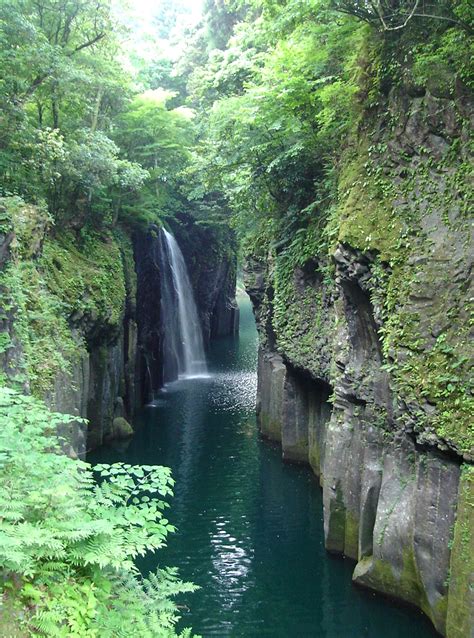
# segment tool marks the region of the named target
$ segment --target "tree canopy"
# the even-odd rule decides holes
[[[395,92],[415,98],[428,92],[444,101],[472,90],[473,14],[471,0],[206,0],[200,22],[181,31],[176,28],[186,9],[184,2],[159,2],[151,28],[151,58],[127,49],[126,25],[116,17],[121,4],[112,0],[1,0],[0,5],[0,196],[14,211],[35,210],[28,231],[34,235],[35,223],[66,239],[64,252],[81,239],[83,247],[105,245],[122,232],[186,219],[238,237],[243,254],[268,257],[275,268],[275,323],[288,326],[293,268],[321,256],[320,276],[330,279],[329,248],[342,236],[351,238],[352,227],[339,236],[342,214],[368,204],[380,218],[367,229],[365,208],[361,213],[362,249],[373,249],[372,234],[382,236],[391,192],[382,164],[376,165],[383,128],[395,127],[386,104]],[[192,588],[179,582],[173,570],[142,580],[133,564],[134,557],[161,547],[171,527],[162,513],[173,483],[167,470],[159,467],[103,466],[95,469],[59,454],[61,441],[51,432],[66,417],[50,414],[43,403],[8,390],[0,392],[0,415],[8,425],[0,431],[0,564],[13,582],[12,591],[31,611],[28,628],[49,636],[173,636],[177,610],[169,597]],[[60,366],[72,337],[65,317],[55,319],[71,300],[37,295],[47,285],[36,256],[16,271],[17,306],[32,316],[33,338],[22,343],[37,378],[44,374],[44,352]],[[405,356],[400,368],[405,386],[443,404],[445,424],[451,428],[468,413],[459,383],[455,388],[445,370],[434,376],[455,349],[439,340],[440,348],[414,372]],[[383,336],[387,353],[404,343],[390,290],[386,300],[391,314]],[[464,185],[467,167],[440,166],[453,185],[452,194],[467,207]],[[49,252],[46,240],[42,257],[57,276],[73,278],[74,260],[66,267]],[[80,281],[78,302],[97,315],[87,282]],[[101,264],[111,281],[121,254],[118,249]],[[123,307],[105,303],[102,314],[118,323]],[[433,158],[424,157],[415,170],[431,170]],[[95,284],[97,270],[91,262],[86,271]],[[36,286],[23,290],[26,279],[36,279]],[[380,255],[387,245],[383,236],[376,248]],[[17,237],[18,261],[25,247]],[[460,144],[457,139],[449,151],[454,157]],[[12,230],[5,215],[1,230]],[[403,225],[390,217],[392,228]],[[151,503],[148,494],[161,497]],[[381,277],[389,276],[380,264]]]

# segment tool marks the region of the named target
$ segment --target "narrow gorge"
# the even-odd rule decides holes
[[[474,637],[474,451],[472,366],[473,236],[472,231],[473,13],[470,1],[265,0],[145,3],[6,0],[0,10],[0,635],[7,637],[175,637],[368,638],[409,636]]]
[[[6,294],[26,295],[25,306],[13,306],[2,326],[5,341],[12,344],[1,353],[3,373],[7,382],[17,382],[20,369],[35,365],[34,353],[27,351],[32,344],[21,342],[21,328],[33,340],[37,330],[52,341],[62,361],[51,361],[49,384],[40,388],[51,409],[89,420],[89,428],[74,423],[69,436],[70,452],[84,458],[86,452],[109,440],[132,434],[130,423],[136,411],[152,399],[165,382],[177,378],[181,372],[174,357],[165,353],[164,333],[168,324],[178,321],[177,309],[161,303],[162,295],[170,294],[170,274],[161,271],[171,268],[169,255],[163,247],[164,231],[154,228],[131,237],[124,234],[92,237],[82,245],[71,237],[48,236],[39,210],[18,208],[13,204],[12,209],[3,208],[4,219],[9,222],[9,232],[2,235],[3,266],[8,274]],[[219,254],[221,247],[210,232],[202,232],[199,256],[189,252],[188,259],[193,268],[194,288],[206,290],[199,303],[199,315],[207,342],[213,337],[234,334],[238,327],[238,309],[235,302],[236,260],[231,252]],[[61,326],[67,333],[55,335],[57,317],[45,314],[67,297],[69,324]],[[44,313],[41,326],[29,321],[30,304],[41,304],[38,312]],[[36,233],[37,251],[23,259],[22,249],[29,251],[29,232]],[[72,272],[75,297],[65,287]],[[23,227],[25,215],[31,218],[32,229]],[[21,276],[26,276],[33,284],[29,290]],[[191,372],[198,363],[189,362]],[[29,378],[33,377],[34,369],[29,369]],[[163,310],[172,314],[163,316]],[[69,354],[70,360],[62,360]]]

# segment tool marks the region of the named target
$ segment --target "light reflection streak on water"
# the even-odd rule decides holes
[[[237,607],[240,603],[240,598],[251,585],[249,574],[254,553],[248,536],[239,540],[224,529],[231,522],[221,518],[213,521],[216,530],[210,535],[210,543],[213,549],[212,563],[215,571],[212,577],[217,583],[223,597],[223,604],[227,610]]]
[[[214,391],[211,396],[211,404],[221,410],[236,414],[243,411],[249,411],[253,410],[256,402],[257,384],[257,376],[255,372],[244,372],[238,373],[221,373],[215,376],[215,386]]]

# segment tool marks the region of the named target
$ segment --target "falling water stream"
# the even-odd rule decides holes
[[[98,450],[90,457],[92,462],[122,461],[135,464],[163,464],[171,467],[176,481],[169,517],[179,531],[170,536],[167,548],[142,560],[139,564],[144,573],[166,565],[177,566],[183,578],[199,584],[200,590],[180,600],[183,616],[181,627],[190,626],[203,637],[234,638],[431,638],[437,635],[420,612],[388,602],[375,594],[355,588],[350,581],[354,562],[329,556],[324,548],[321,492],[316,479],[307,467],[283,464],[280,449],[259,439],[255,420],[257,335],[249,301],[242,297],[240,337],[219,339],[213,342],[208,355],[209,378],[183,379],[166,385],[153,407],[146,407],[135,421],[136,434],[130,442]]]
[[[177,378],[181,379],[206,376],[207,370],[201,328],[193,292],[184,258],[177,242],[171,233],[162,228],[161,235],[160,267],[161,273],[161,314],[164,340],[163,351],[164,381],[168,382]]]

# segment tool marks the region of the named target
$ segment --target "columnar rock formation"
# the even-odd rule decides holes
[[[283,459],[308,463],[319,477],[323,491],[326,549],[355,559],[354,582],[423,608],[441,634],[454,638],[471,636],[474,626],[473,473],[471,440],[455,410],[466,398],[449,401],[452,393],[463,388],[466,380],[460,370],[468,354],[465,337],[467,314],[464,302],[472,288],[472,242],[451,177],[456,171],[445,158],[455,142],[462,162],[465,133],[461,123],[469,108],[460,94],[455,101],[427,94],[415,98],[394,93],[388,100],[388,109],[399,123],[397,130],[387,132],[379,120],[379,130],[371,133],[382,150],[376,160],[382,168],[384,180],[392,180],[392,213],[373,211],[369,177],[354,173],[344,186],[339,211],[339,239],[326,254],[314,254],[305,264],[289,263],[292,248],[279,245],[277,251],[251,259],[247,265],[246,285],[254,306],[260,333],[258,417],[262,435],[281,442]],[[445,402],[437,390],[446,380],[445,375],[452,375]],[[390,254],[390,247],[404,248]]]

